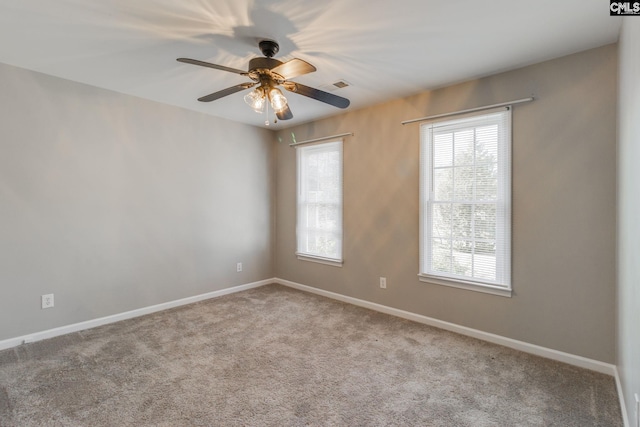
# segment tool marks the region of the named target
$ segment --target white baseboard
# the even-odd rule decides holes
[[[268,284],[275,283],[275,279],[267,279],[259,281],[227,288],[177,300],[146,307],[108,316],[68,325],[0,341],[0,350],[17,346],[22,344],[50,338],[95,327],[149,314],[160,311],[192,303],[254,288]]]
[[[516,340],[410,312],[304,285],[294,282],[278,278],[273,278],[237,286],[129,311],[113,315],[51,329],[0,341],[0,350],[17,346],[27,342],[37,341],[120,321],[192,303],[275,283],[355,305],[409,320],[447,330],[532,354],[610,375],[616,377],[616,383],[621,392],[615,365],[610,364]]]
[[[615,365],[602,362],[524,342],[474,329],[429,317],[367,301],[308,286],[276,277],[275,283],[355,305],[409,320],[479,339],[531,354],[562,362],[608,375],[615,376],[617,371]]]
[[[618,393],[619,401],[622,413],[623,423],[624,427],[630,427],[629,419],[627,413],[623,390],[617,367],[615,369],[615,373],[614,377],[615,377],[616,388]]]

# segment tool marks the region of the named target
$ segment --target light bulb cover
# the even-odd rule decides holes
[[[275,112],[282,112],[287,106],[287,99],[278,88],[271,88],[269,91],[269,97],[270,103]]]
[[[262,87],[258,87],[244,96],[244,100],[252,109],[258,113],[262,113],[264,109],[266,99],[264,91]]]

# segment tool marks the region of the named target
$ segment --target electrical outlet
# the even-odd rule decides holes
[[[387,285],[386,277],[380,277],[379,281],[380,285],[380,288],[386,289]]]
[[[50,308],[54,307],[54,294],[47,294],[41,296],[41,305],[42,309]]]
[[[243,271],[243,267],[241,262],[238,262],[237,265],[237,272],[241,272]]]

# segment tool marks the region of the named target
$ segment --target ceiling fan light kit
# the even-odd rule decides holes
[[[263,40],[259,42],[259,47],[264,56],[250,59],[248,72],[228,67],[188,58],[178,58],[177,61],[234,73],[250,78],[253,82],[247,82],[198,98],[202,102],[210,102],[243,90],[259,85],[244,97],[245,102],[256,112],[262,113],[268,100],[276,115],[277,119],[286,120],[294,118],[287,100],[278,86],[282,87],[288,91],[320,101],[339,108],[347,108],[350,103],[348,99],[288,80],[317,70],[314,66],[303,60],[294,58],[286,62],[280,61],[272,57],[279,51],[279,44],[272,40]]]

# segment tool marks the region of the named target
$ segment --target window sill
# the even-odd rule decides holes
[[[297,258],[300,260],[318,263],[338,267],[343,267],[343,262],[344,261],[330,258],[326,258],[312,255],[300,253],[296,253]]]
[[[493,285],[483,284],[433,276],[422,274],[418,274],[419,280],[423,282],[462,289],[505,297],[512,298],[512,289],[510,289]]]

